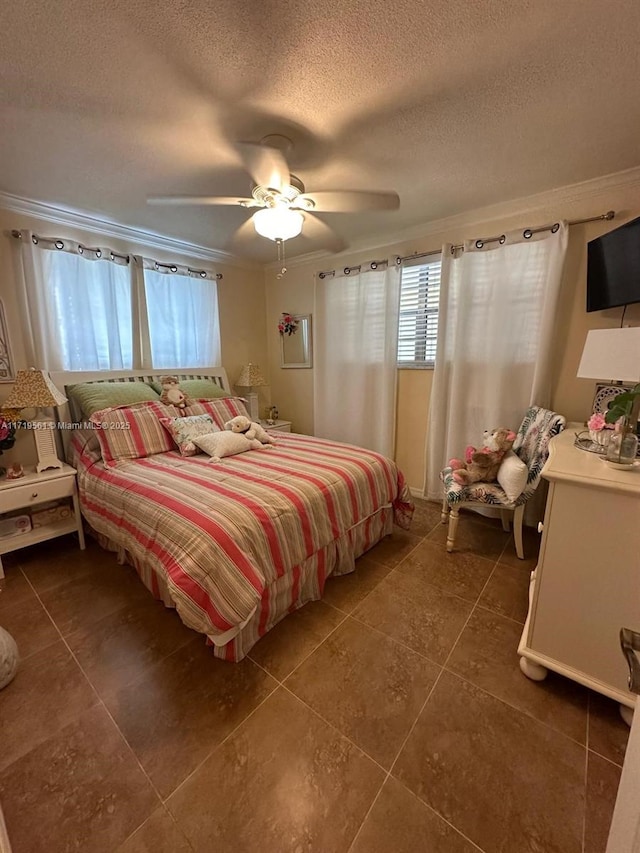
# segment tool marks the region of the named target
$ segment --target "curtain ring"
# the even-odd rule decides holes
[[[375,262],[371,262],[370,267],[372,271],[375,270],[377,270],[378,266],[379,265]]]
[[[96,258],[101,258],[102,256],[102,250],[98,248],[95,251]]]
[[[402,260],[400,256],[397,256],[396,259],[396,265],[400,266],[402,262]]]
[[[499,241],[500,245],[503,245],[506,241],[506,234],[505,236],[504,234],[500,236]]]
[[[207,276],[207,275],[206,271],[202,270],[201,270],[199,274],[201,278],[206,278]]]
[[[320,272],[319,274],[319,278],[322,280],[324,280],[325,276],[325,274],[324,272]]]
[[[84,252],[84,248],[80,243],[78,246],[78,252],[81,256]]]
[[[37,245],[38,243],[38,238],[34,235],[32,235],[32,241],[34,245]]]
[[[60,240],[56,240],[54,246],[55,244],[56,249],[61,250],[64,248],[64,242]]]
[[[479,239],[478,239],[475,244],[476,249],[480,249],[484,247],[484,243],[483,240]]]
[[[344,275],[350,275],[351,269],[352,268],[346,267],[345,267],[343,271]]]
[[[560,227],[560,223],[555,223],[552,227],[550,232],[555,234],[558,231]]]
[[[528,240],[532,237],[533,233],[531,229],[525,229],[523,233],[523,237]]]
[[[177,266],[173,265],[170,266],[170,271],[174,273],[178,272],[177,271]]]

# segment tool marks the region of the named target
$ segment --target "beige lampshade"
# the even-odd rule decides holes
[[[22,409],[29,408],[47,408],[63,404],[67,399],[55,386],[46,372],[42,370],[32,369],[28,370],[19,370],[12,390],[8,398],[2,405],[6,408]]]
[[[628,327],[624,328],[591,330],[588,332],[577,376],[581,378],[603,379],[638,382],[640,378],[640,327]]]
[[[235,384],[240,387],[249,387],[264,386],[268,384],[261,372],[259,366],[250,363],[243,367],[239,376]]]

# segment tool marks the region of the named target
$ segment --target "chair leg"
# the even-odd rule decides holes
[[[450,512],[446,546],[447,552],[452,552],[454,548],[459,518],[459,509],[457,505],[452,507]]]
[[[505,532],[510,532],[510,521],[509,510],[504,510],[504,508],[501,512],[502,527]]]
[[[522,534],[522,530],[524,510],[524,503],[515,508],[514,517],[514,535],[516,552],[518,559],[524,559],[523,541]]]
[[[442,504],[441,519],[441,523],[444,524],[447,522],[449,513],[449,505],[446,497],[444,497]]]

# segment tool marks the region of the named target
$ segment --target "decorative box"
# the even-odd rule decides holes
[[[4,518],[0,522],[0,538],[5,538],[30,532],[32,525],[31,519],[29,515],[22,514]]]
[[[50,504],[43,504],[39,506],[37,510],[31,513],[31,521],[34,529],[57,523],[61,521],[70,519],[72,514],[71,507],[65,503],[52,503]]]

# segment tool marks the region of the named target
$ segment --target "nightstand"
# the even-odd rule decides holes
[[[1,555],[8,553],[20,548],[72,532],[77,532],[81,550],[85,550],[85,542],[79,505],[76,481],[76,470],[65,463],[61,469],[54,469],[36,473],[34,469],[25,469],[25,476],[15,480],[0,480],[0,514],[21,510],[28,515],[30,509],[43,503],[70,497],[73,503],[73,513],[71,517],[46,523],[25,533],[20,533],[5,537],[0,537],[0,578],[4,577]]]
[[[269,431],[284,432],[289,433],[291,432],[292,422],[284,420],[276,420],[273,424],[269,424],[265,418],[259,421],[264,428]]]

